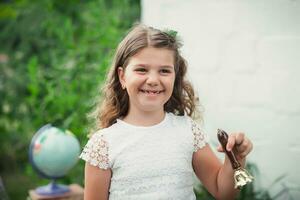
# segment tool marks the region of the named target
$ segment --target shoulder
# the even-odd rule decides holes
[[[81,155],[79,157],[87,162],[93,166],[96,166],[102,169],[106,169],[109,168],[108,149],[108,144],[106,140],[104,139],[102,133],[101,135],[101,131],[97,131],[99,132],[94,133],[89,139],[87,143],[82,151]]]
[[[193,151],[195,152],[204,147],[209,141],[209,139],[207,135],[205,134],[200,125],[196,120],[192,119],[192,117],[186,115],[180,116],[176,115],[172,113],[169,113],[172,123],[172,126],[178,131],[185,129],[184,130],[185,133],[188,133],[187,136],[190,137],[193,142]]]
[[[114,139],[113,137],[116,137],[116,134],[119,132],[116,126],[112,125],[112,126],[97,131],[91,135],[87,143],[84,147],[80,156],[80,158],[81,158],[93,166],[96,166],[102,169],[106,169],[111,167],[112,163],[111,152],[112,146],[111,144]]]
[[[188,131],[193,138],[193,140],[194,152],[198,151],[198,150],[203,148],[209,141],[207,134],[205,134],[201,127],[199,123],[191,117],[186,115],[182,116],[177,116],[175,117],[178,122],[184,123],[187,127]]]

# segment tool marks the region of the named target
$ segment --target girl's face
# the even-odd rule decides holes
[[[121,84],[126,87],[127,92],[129,96],[129,109],[132,110],[145,112],[154,111],[163,111],[164,104],[168,101],[172,94],[175,79],[174,60],[174,52],[171,50],[160,48],[146,47],[130,58],[129,62],[125,70],[121,67],[118,68],[118,73]]]

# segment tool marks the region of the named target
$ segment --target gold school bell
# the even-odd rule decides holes
[[[236,157],[233,152],[234,151],[228,151],[227,152],[226,147],[228,140],[228,134],[224,131],[220,129],[219,128],[217,133],[218,139],[221,144],[231,163],[232,167],[234,170],[234,178],[235,188],[241,189],[242,187],[248,183],[252,182],[254,179],[254,177],[245,169],[241,167],[241,165],[236,158]]]

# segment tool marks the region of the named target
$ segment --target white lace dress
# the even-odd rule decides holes
[[[135,126],[118,119],[116,123],[109,127],[96,132],[90,139],[84,148],[80,157],[87,162],[102,169],[111,169],[112,173],[109,198],[110,200],[129,199],[141,200],[145,199],[154,200],[163,199],[196,200],[193,190],[194,176],[192,165],[192,156],[194,152],[206,145],[207,141],[207,136],[201,132],[199,127],[190,117],[184,116],[177,116],[171,113],[166,113],[164,120],[158,124],[148,127]]]

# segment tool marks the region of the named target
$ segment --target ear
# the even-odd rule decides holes
[[[120,83],[122,86],[125,84],[125,72],[123,68],[122,67],[118,67],[117,71],[118,69],[118,75]]]

